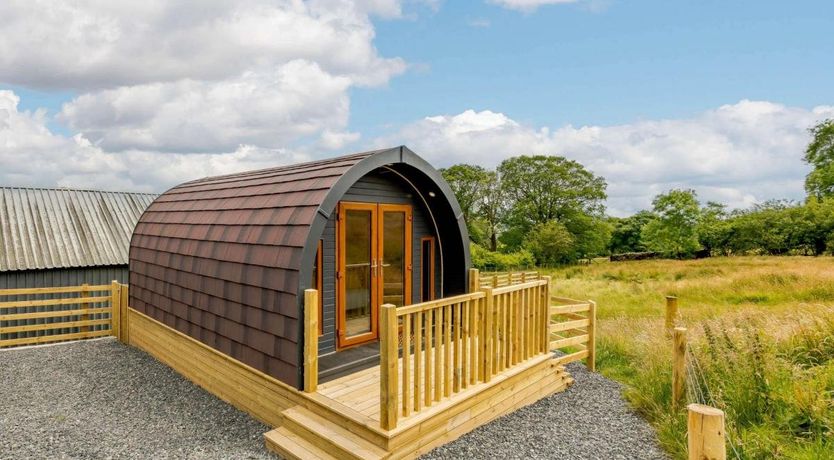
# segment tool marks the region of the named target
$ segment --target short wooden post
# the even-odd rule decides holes
[[[596,344],[595,340],[596,332],[596,313],[597,307],[596,302],[588,299],[589,307],[588,318],[589,318],[587,350],[588,351],[587,362],[587,367],[591,372],[595,372],[595,358]]]
[[[80,292],[79,296],[83,299],[89,297],[89,293],[88,289],[89,283],[84,283]],[[81,309],[89,309],[89,303],[83,301],[79,304]],[[89,326],[81,326],[78,331],[83,333],[89,331]],[[90,318],[89,314],[85,314],[81,315],[80,320],[83,321],[88,321]]]
[[[550,347],[550,339],[551,335],[550,331],[551,317],[550,313],[551,301],[551,276],[543,276],[542,279],[546,280],[544,292],[544,309],[545,315],[543,339],[543,345],[545,352],[551,352]]]
[[[494,303],[493,288],[485,288],[484,326],[480,332],[480,341],[482,344],[482,367],[483,373],[482,382],[488,382],[491,380],[493,369],[494,352],[493,331],[494,309]]]
[[[675,296],[666,296],[665,326],[665,329],[667,336],[670,336],[674,327],[677,318],[678,310],[678,298]]]
[[[121,302],[120,283],[114,279],[111,283],[111,298],[110,302],[111,328],[111,335],[116,336],[121,342],[121,315],[120,300]]]
[[[689,404],[688,409],[688,460],[726,460],[725,430],[725,416],[723,411],[709,406],[698,404]]]
[[[129,313],[128,309],[129,297],[129,286],[123,283],[120,287],[121,297],[120,304],[121,312],[120,316],[121,330],[120,341],[126,344],[129,344]]]
[[[397,336],[398,332],[396,310],[396,306],[391,304],[383,304],[380,311],[380,419],[382,429],[391,430],[397,427],[398,407],[397,403],[398,397],[397,393],[398,385],[398,343]]]
[[[319,328],[318,323],[319,319],[318,296],[318,291],[315,289],[306,289],[304,299],[304,391],[310,393],[317,391],[318,375],[318,334]]]
[[[469,293],[477,292],[480,288],[479,270],[475,268],[469,268]]]
[[[687,329],[682,327],[676,327],[674,330],[673,354],[672,399],[672,410],[676,411],[685,392],[686,364],[686,335]]]

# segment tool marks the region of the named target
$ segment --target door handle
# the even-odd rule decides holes
[[[376,277],[377,275],[377,263],[376,259],[373,259],[371,265],[372,273],[372,277]]]

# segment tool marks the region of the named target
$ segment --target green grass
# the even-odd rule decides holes
[[[655,426],[660,442],[674,458],[685,458],[686,440],[685,411],[671,412],[671,343],[663,332],[664,295],[679,296],[680,324],[689,328],[688,337],[692,353],[697,361],[699,380],[690,390],[726,412],[729,439],[741,458],[834,458],[834,288],[834,260],[828,258],[782,257],[738,257],[685,261],[664,260],[603,263],[552,270],[556,295],[597,301],[599,318],[597,364],[599,372],[626,384],[625,396],[636,410]]]

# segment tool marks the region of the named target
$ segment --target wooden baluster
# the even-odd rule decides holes
[[[462,366],[461,365],[461,323],[462,303],[457,303],[452,306],[452,313],[453,325],[452,329],[453,357],[453,386],[452,390],[456,393],[460,391],[461,387]]]
[[[402,364],[402,407],[405,418],[411,414],[411,390],[413,383],[411,380],[410,358],[411,352],[411,322],[412,314],[403,315]]]
[[[434,311],[430,309],[425,311],[425,352],[426,356],[425,363],[425,379],[424,398],[425,406],[428,407],[432,405],[433,385],[433,379],[432,372],[434,372],[434,367],[433,360],[434,354],[432,348],[433,347],[432,334],[433,328],[432,324]]]
[[[442,397],[443,369],[443,348],[442,344],[443,338],[443,310],[439,308],[435,309],[434,318],[435,327],[434,336],[435,341],[434,374],[435,379],[434,398],[436,401],[440,401]]]
[[[423,393],[423,382],[421,373],[423,366],[423,354],[422,352],[424,336],[423,319],[423,312],[416,312],[414,315],[414,323],[413,327],[414,331],[414,411],[418,412],[422,409]]]
[[[451,331],[453,324],[451,312],[452,308],[451,304],[444,307],[444,379],[444,396],[449,397],[452,392],[452,386],[454,367],[453,363],[452,350],[453,347]]]
[[[494,358],[494,341],[493,325],[495,309],[494,304],[495,300],[492,292],[493,288],[486,288],[484,291],[486,295],[485,300],[483,322],[483,327],[480,334],[480,344],[482,348],[481,360],[482,382],[490,382],[493,369],[492,362]]]
[[[467,388],[469,383],[470,367],[470,336],[471,332],[470,325],[470,311],[472,306],[478,300],[469,300],[460,304],[459,312],[461,333],[458,337],[461,349],[460,356],[460,361],[458,362],[459,370],[459,375],[457,391]]]
[[[318,291],[315,289],[305,289],[304,306],[304,392],[316,392],[318,380],[318,342],[319,328],[318,324],[319,320],[318,315]]]

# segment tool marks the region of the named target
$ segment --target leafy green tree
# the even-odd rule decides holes
[[[494,174],[479,165],[457,164],[439,171],[452,190],[460,206],[471,237],[475,242],[481,243],[486,233],[484,227],[475,222],[475,218],[480,210]]]
[[[702,247],[711,254],[716,252],[723,255],[729,255],[731,246],[730,241],[732,236],[733,228],[732,223],[726,209],[726,205],[715,202],[709,202],[701,210],[700,216],[696,228],[699,241]]]
[[[684,190],[676,189],[655,197],[653,201],[653,210],[657,218],[644,226],[642,230],[642,240],[648,249],[677,257],[689,256],[699,249],[697,226],[700,215],[700,207],[694,190]]]
[[[574,236],[568,230],[565,225],[554,220],[544,223],[537,224],[529,234],[524,242],[524,248],[533,254],[539,266],[549,266],[566,263],[575,260],[576,256],[576,249]]]
[[[611,254],[617,254],[633,252],[643,252],[647,250],[641,239],[641,235],[643,227],[656,217],[651,212],[643,210],[634,215],[624,218],[610,218],[609,223],[612,227],[611,235],[608,249]]]
[[[825,197],[834,196],[834,119],[828,119],[814,126],[810,131],[813,137],[806,149],[804,160],[814,168],[806,178],[805,187],[808,194],[819,199]]]
[[[484,188],[484,193],[479,211],[479,218],[483,222],[487,241],[491,251],[496,251],[498,247],[498,237],[501,225],[505,218],[507,210],[507,205],[500,179],[497,172],[489,170],[487,183]]]
[[[574,251],[576,257],[580,259],[585,259],[600,255],[606,254],[608,245],[611,238],[611,225],[604,219],[599,217],[586,214],[577,214],[569,218],[564,220],[564,224],[575,240]]]

